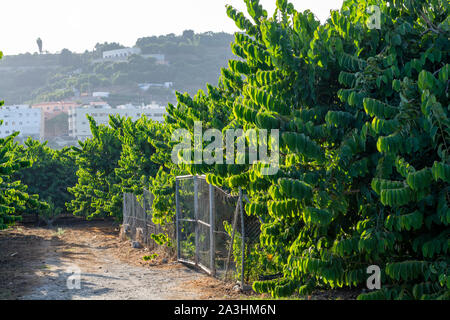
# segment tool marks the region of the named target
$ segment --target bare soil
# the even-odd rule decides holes
[[[107,300],[122,299],[148,299],[152,300],[165,299],[237,299],[247,297],[233,290],[233,284],[222,282],[176,262],[162,251],[154,260],[144,261],[142,256],[149,256],[154,253],[145,248],[133,249],[129,241],[119,241],[119,227],[112,222],[98,221],[94,222],[72,221],[68,224],[50,228],[19,225],[0,232],[0,299],[51,300],[65,300],[102,299]],[[80,289],[70,289],[67,284],[74,283],[71,279],[78,267],[80,274]]]
[[[147,248],[134,249],[128,240],[120,240],[118,224],[106,221],[85,221],[73,218],[61,220],[53,227],[40,227],[24,224],[0,231],[0,300],[87,300],[119,300],[130,299],[134,300],[195,299],[271,299],[270,295],[258,295],[250,291],[244,294],[234,290],[235,283],[226,283],[211,277],[199,271],[178,263],[167,251],[151,251]],[[304,297],[290,297],[294,299],[317,300],[342,300],[355,299],[362,290],[354,289],[342,289],[340,290],[316,291],[312,295]],[[80,270],[80,289],[70,289],[67,284],[74,271]],[[153,260],[144,261],[142,257],[154,254],[158,254]]]

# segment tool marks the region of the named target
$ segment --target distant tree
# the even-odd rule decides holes
[[[193,30],[184,30],[182,35],[183,37],[184,38],[192,41],[194,40],[194,36],[195,34]]]
[[[94,51],[96,56],[101,57],[102,57],[103,52],[106,51],[120,49],[122,49],[126,47],[116,42],[109,43],[107,42],[102,43],[98,43],[95,45],[95,49]]]
[[[39,53],[42,54],[42,52],[43,44],[41,39],[40,37],[36,40],[37,46],[38,44]]]
[[[67,49],[63,49],[60,54],[60,56],[59,61],[61,66],[67,66],[71,65],[72,59],[72,53],[71,51]]]

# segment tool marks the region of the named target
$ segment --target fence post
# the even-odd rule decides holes
[[[210,267],[211,273],[214,277],[215,275],[215,232],[214,234],[215,228],[215,218],[214,197],[214,187],[211,183],[209,186],[209,194],[210,216]]]
[[[123,214],[122,227],[124,230],[125,232],[125,228],[124,226],[126,223],[126,218],[127,220],[126,215],[127,217],[126,212],[126,198],[125,198],[126,196],[124,191],[123,196]]]
[[[131,219],[131,230],[130,228],[131,239],[133,240],[135,236],[136,219],[135,215],[134,204],[135,199],[133,198],[134,194],[130,194],[133,196],[128,196],[130,200],[130,209],[131,215],[130,213]]]
[[[180,260],[181,256],[181,249],[180,245],[181,241],[180,234],[180,227],[179,223],[180,217],[179,195],[179,181],[180,180],[176,179],[175,184],[176,192],[175,190],[176,202],[176,231],[177,251],[177,260]]]
[[[144,226],[144,240],[145,244],[148,244],[148,235],[147,218],[146,203],[146,199],[145,188],[143,191],[142,199],[143,203],[142,208],[143,208]]]
[[[230,246],[228,251],[226,268],[225,273],[225,279],[227,279],[228,272],[231,259],[231,254],[233,250],[233,247],[235,235],[237,224],[239,208],[239,198],[236,204],[235,210],[232,223],[233,223],[232,233],[231,238]]]
[[[199,261],[199,233],[198,212],[198,180],[196,175],[193,176],[194,188],[194,210],[195,230],[195,265],[198,265]]]
[[[243,291],[244,289],[244,281],[245,261],[245,230],[244,215],[242,199],[243,197],[241,188],[239,188],[239,203],[241,218],[241,232],[242,236],[241,245],[242,249],[241,258],[241,287]]]

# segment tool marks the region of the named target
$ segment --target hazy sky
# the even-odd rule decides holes
[[[13,0],[2,2],[0,6],[0,49],[5,55],[37,51],[36,38],[41,37],[43,41],[43,49],[53,52],[66,48],[76,52],[82,52],[86,50],[92,50],[97,42],[118,42],[127,46],[133,46],[139,37],[172,33],[181,34],[183,30],[191,29],[197,32],[218,31],[232,32],[237,31],[233,21],[226,16],[225,4],[230,4],[244,12],[245,6],[244,0],[79,0]],[[309,8],[323,23],[329,16],[330,9],[340,9],[342,0],[291,0],[297,10],[302,11]],[[264,7],[271,15],[275,8],[276,0],[260,0]]]

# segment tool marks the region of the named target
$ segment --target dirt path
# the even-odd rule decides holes
[[[132,249],[128,242],[118,242],[118,230],[109,223],[83,223],[75,226],[68,226],[57,229],[18,227],[0,232],[0,299],[46,299],[50,300],[91,299],[152,299],[231,299],[239,297],[230,286],[196,271],[171,261],[160,266],[142,262],[142,256],[151,254],[143,249]],[[77,288],[77,271],[80,271],[80,289]]]

